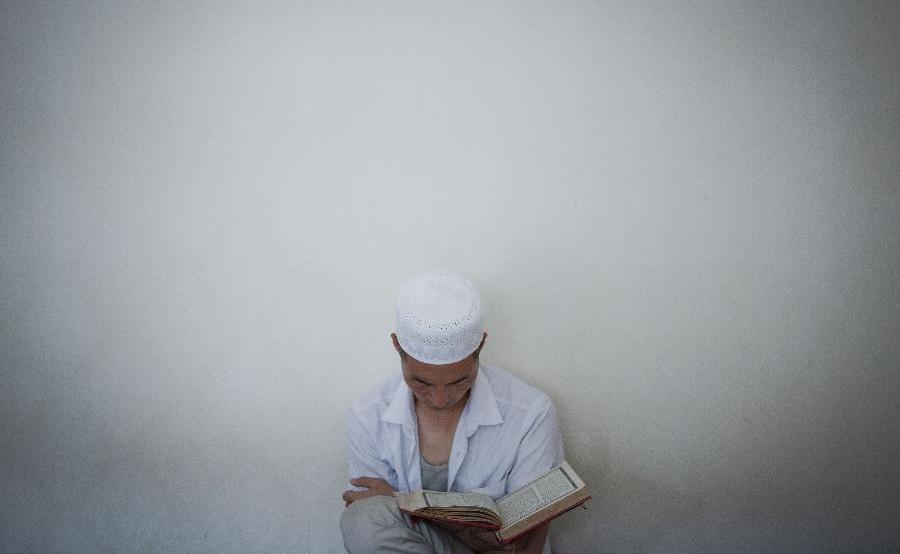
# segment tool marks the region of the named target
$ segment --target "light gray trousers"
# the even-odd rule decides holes
[[[391,553],[414,554],[475,554],[468,547],[444,530],[418,519],[414,521],[407,515],[401,512],[394,498],[386,496],[372,496],[354,502],[343,511],[340,524],[345,546],[350,554],[382,554]]]

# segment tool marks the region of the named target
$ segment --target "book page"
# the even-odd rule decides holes
[[[508,526],[527,517],[535,512],[577,489],[575,482],[567,475],[562,467],[559,467],[526,486],[498,500],[497,504],[504,526]]]
[[[490,496],[478,493],[443,492],[429,491],[421,491],[427,507],[481,507],[493,512],[497,512],[497,507]]]

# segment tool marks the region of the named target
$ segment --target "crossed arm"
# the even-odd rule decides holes
[[[542,551],[549,527],[549,523],[535,529],[523,535],[513,542],[505,545],[498,542],[493,532],[475,528],[448,523],[431,521],[430,524],[439,526],[453,535],[467,546],[476,552],[484,554],[499,552],[513,552],[529,554],[538,554]],[[349,480],[351,484],[357,487],[364,487],[368,490],[357,491],[349,490],[343,493],[342,497],[345,502],[345,507],[357,500],[375,495],[393,496],[394,490],[384,479],[369,477],[360,477]]]

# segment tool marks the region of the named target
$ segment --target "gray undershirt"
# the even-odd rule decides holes
[[[447,491],[448,477],[448,472],[449,462],[439,465],[434,465],[430,464],[420,455],[422,486],[423,490],[443,491]]]

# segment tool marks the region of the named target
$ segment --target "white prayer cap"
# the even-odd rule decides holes
[[[449,364],[462,360],[476,350],[482,341],[484,326],[479,295],[473,284],[460,275],[447,271],[429,271],[413,277],[399,289],[396,300],[396,335],[403,350],[417,360],[430,364]]]

